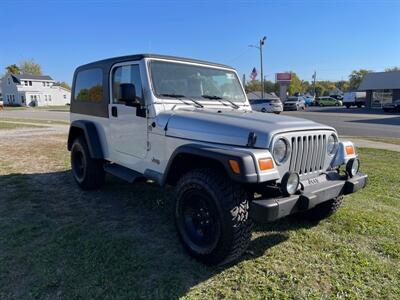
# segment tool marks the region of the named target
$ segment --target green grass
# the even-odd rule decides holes
[[[4,109],[6,111],[23,110],[30,109],[39,110],[58,111],[68,111],[70,110],[70,106],[64,105],[58,105],[56,106],[45,106],[35,107],[17,106],[5,106]]]
[[[43,299],[86,299],[179,298],[252,298],[313,299],[329,298],[400,299],[400,289],[400,154],[394,152],[360,148],[362,168],[371,177],[367,188],[347,198],[339,213],[316,225],[292,217],[266,225],[256,225],[248,253],[233,265],[222,267],[205,267],[189,257],[179,243],[172,219],[173,193],[151,184],[129,185],[111,177],[102,191],[82,192],[75,185],[68,169],[68,154],[62,146],[53,149],[47,146],[45,154],[50,162],[47,172],[19,172],[19,166],[8,166],[7,172],[0,176],[0,185],[3,189],[0,198],[0,299],[20,298]]]
[[[36,127],[34,128],[43,127],[43,126],[30,125],[21,123],[15,123],[3,122],[3,120],[0,120],[0,130],[18,129],[23,128],[29,128]]]

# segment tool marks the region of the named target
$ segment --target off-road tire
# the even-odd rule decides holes
[[[98,189],[104,184],[105,180],[105,172],[103,168],[104,160],[95,159],[91,158],[90,153],[85,139],[82,135],[74,140],[73,144],[71,148],[71,167],[73,176],[78,185],[84,190],[93,190]]]
[[[340,197],[337,197],[322,203],[307,211],[301,214],[305,217],[305,218],[311,221],[319,221],[327,218],[337,212],[343,202],[343,196],[338,196]]]
[[[248,216],[249,203],[247,194],[239,184],[233,182],[224,174],[212,169],[204,168],[190,171],[181,177],[176,186],[175,221],[180,238],[185,248],[192,257],[208,265],[222,265],[230,262],[240,257],[247,248],[251,238],[252,228],[252,221]],[[183,208],[185,201],[189,201],[187,197],[193,192],[203,194],[215,207],[215,218],[219,220],[220,230],[214,246],[206,252],[195,249],[197,245],[193,246],[192,240],[188,238],[189,234],[185,225]]]

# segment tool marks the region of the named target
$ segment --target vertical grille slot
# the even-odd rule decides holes
[[[289,170],[293,172],[297,172],[301,175],[308,174],[322,170],[324,167],[326,155],[327,139],[325,134],[297,136],[291,138],[291,144],[292,150],[290,160],[290,165]]]

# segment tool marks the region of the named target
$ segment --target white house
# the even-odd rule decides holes
[[[36,106],[66,105],[70,103],[71,91],[55,84],[55,81],[49,76],[40,76],[28,74],[12,74],[8,73],[2,78],[1,85],[3,100],[5,105]]]

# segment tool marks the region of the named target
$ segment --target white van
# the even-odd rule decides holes
[[[359,108],[360,108],[366,104],[366,92],[345,92],[343,96],[343,105],[349,108],[352,106],[356,106]]]

